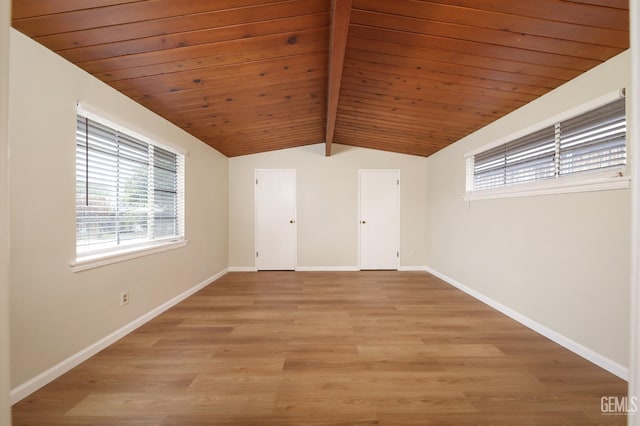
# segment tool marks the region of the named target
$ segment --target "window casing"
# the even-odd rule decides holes
[[[77,116],[76,145],[76,258],[107,256],[127,250],[144,249],[164,243],[184,240],[184,156],[140,139],[80,114]]]
[[[564,180],[578,181],[578,175],[593,177],[595,172],[614,171],[606,176],[620,175],[626,163],[626,123],[625,98],[620,98],[566,120],[560,120],[552,124],[503,144],[466,156],[467,194],[498,193],[499,189],[522,183],[545,181],[547,187],[558,184]],[[515,188],[508,191],[514,192]]]

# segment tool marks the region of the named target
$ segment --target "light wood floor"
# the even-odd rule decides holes
[[[153,425],[272,424],[455,424],[626,424],[626,416],[603,416],[600,411],[600,397],[626,395],[626,383],[430,275],[418,272],[362,272],[336,273],[262,272],[229,274],[14,406],[14,425]]]

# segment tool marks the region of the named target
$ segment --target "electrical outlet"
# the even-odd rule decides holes
[[[130,297],[129,296],[129,292],[128,290],[120,293],[120,305],[123,306],[127,305],[129,302]]]

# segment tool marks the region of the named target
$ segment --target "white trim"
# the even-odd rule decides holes
[[[70,263],[73,272],[78,272],[112,264],[129,260],[136,258],[179,248],[187,246],[187,240],[181,240],[179,241],[173,241],[150,245],[142,247],[136,247],[115,251],[108,254],[92,255],[83,257],[79,257],[76,261]]]
[[[426,267],[424,266],[399,266],[397,270],[400,271],[425,271]]]
[[[509,198],[583,192],[623,189],[628,189],[630,186],[630,176],[600,177],[595,178],[576,175],[538,181],[482,190],[471,191],[464,196],[465,201],[483,200]]]
[[[295,271],[300,272],[326,271],[330,272],[332,271],[339,272],[360,271],[359,266],[299,266],[295,268]]]
[[[239,266],[235,266],[237,267],[229,267],[228,270],[230,272],[257,272],[257,268],[255,266],[245,267]]]
[[[76,114],[104,125],[118,131],[140,140],[149,144],[157,146],[177,154],[188,156],[188,151],[181,147],[165,142],[158,142],[159,138],[146,136],[145,134],[131,129],[130,125],[128,123],[126,126],[118,123],[119,119],[106,118],[110,115],[92,106],[88,106],[83,102],[78,101],[77,104]]]
[[[467,157],[475,155],[519,138],[538,131],[546,127],[549,127],[560,121],[564,121],[607,104],[623,97],[624,88],[608,93],[565,111],[510,134],[496,140],[479,148],[467,152],[464,156]]]
[[[11,390],[10,397],[10,403],[13,405],[44,386],[117,341],[154,318],[225,275],[229,269],[225,269],[210,277],[138,318],[78,352],[29,380]]]
[[[298,272],[323,271],[348,272],[349,271],[361,271],[357,266],[296,266],[294,270]],[[235,267],[228,267],[229,272],[257,272],[257,267],[237,266]],[[424,271],[424,267],[420,270]]]
[[[625,380],[629,380],[629,370],[622,365],[541,324],[534,320],[492,299],[473,289],[468,287],[453,279],[429,267],[425,267],[426,271],[484,303],[504,314],[534,331],[544,336],[600,367]]]

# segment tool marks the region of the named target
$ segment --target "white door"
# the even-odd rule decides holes
[[[399,264],[400,222],[400,181],[399,170],[359,170],[359,239],[360,269],[397,269]]]
[[[256,269],[261,270],[295,270],[296,246],[296,170],[255,170],[255,221]]]

